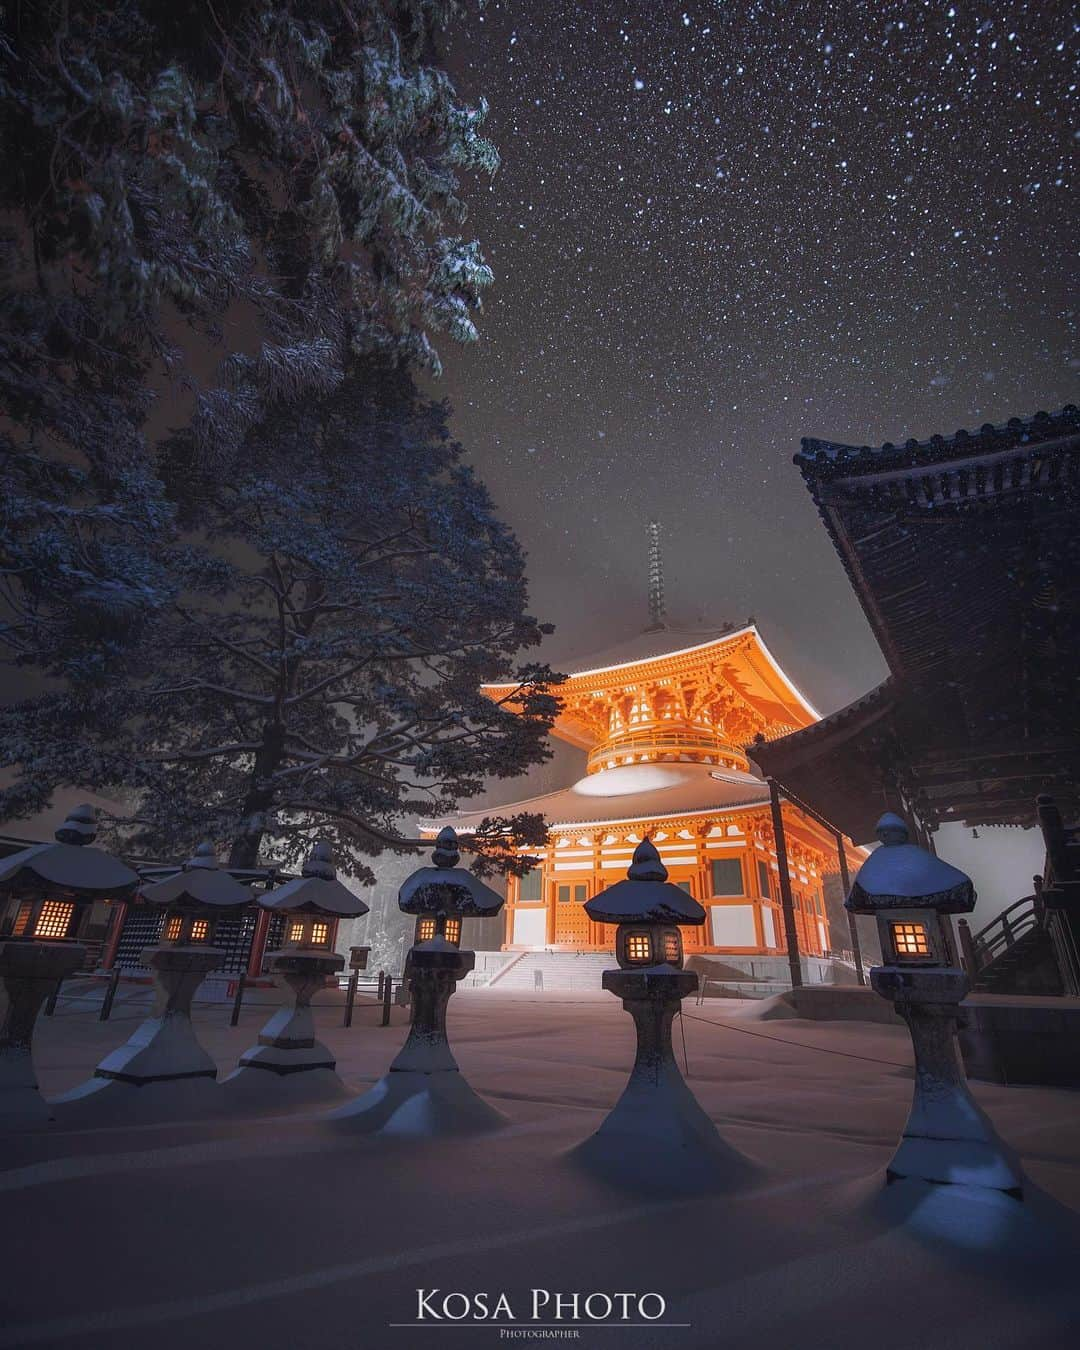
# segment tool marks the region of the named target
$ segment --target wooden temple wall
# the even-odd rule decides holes
[[[582,906],[601,889],[624,877],[636,845],[647,832],[657,847],[672,883],[682,886],[707,909],[705,925],[683,928],[684,946],[689,953],[757,955],[786,953],[778,863],[768,804],[739,810],[641,823],[591,826],[551,834],[539,868],[524,879],[509,878],[504,949],[517,950],[613,951],[615,926],[591,922]],[[821,956],[831,948],[824,894],[824,875],[837,869],[834,839],[814,823],[785,809],[784,817],[796,927],[802,953]]]

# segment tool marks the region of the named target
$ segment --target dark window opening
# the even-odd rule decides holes
[[[712,859],[711,870],[712,892],[714,896],[740,896],[744,894],[742,865],[739,858]]]

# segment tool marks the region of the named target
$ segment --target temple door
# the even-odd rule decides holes
[[[556,888],[555,944],[583,947],[589,946],[590,934],[590,922],[584,908],[588,895],[588,884],[580,882],[558,884]]]

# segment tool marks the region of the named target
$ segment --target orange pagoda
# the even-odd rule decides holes
[[[587,774],[571,786],[497,809],[542,813],[549,827],[548,841],[538,868],[508,882],[504,950],[612,951],[615,928],[589,919],[584,902],[626,873],[635,845],[648,834],[660,852],[670,878],[707,908],[707,924],[683,932],[687,953],[782,957],[787,953],[778,857],[769,786],[752,768],[744,749],[760,735],[770,742],[821,719],[772,656],[754,624],[694,635],[668,627],[664,619],[655,531],[650,628],[633,640],[573,666],[559,692],[562,708],[552,734],[587,752]],[[824,875],[839,869],[836,834],[785,799],[775,808],[781,811],[795,926],[802,956],[824,956],[832,947],[824,894]],[[465,834],[492,812],[490,807],[443,821]],[[508,685],[489,685],[485,693],[505,698]],[[855,868],[864,854],[846,849]]]

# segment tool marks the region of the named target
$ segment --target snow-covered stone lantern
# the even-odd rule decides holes
[[[140,896],[145,903],[165,910],[160,940],[163,948],[211,948],[217,924],[221,918],[236,916],[253,898],[252,888],[238,882],[226,871],[221,870],[212,845],[204,841],[177,874],[162,881],[141,887]],[[213,948],[213,955],[207,952],[206,972],[221,966],[224,954]],[[159,961],[154,968],[166,968]]]
[[[645,1190],[693,1190],[703,1186],[733,1186],[752,1175],[752,1165],[722,1140],[680,1073],[672,1048],[672,1023],[684,997],[697,989],[698,975],[684,970],[680,925],[703,925],[706,911],[687,892],[667,880],[667,871],[653,843],[647,837],[637,845],[626,878],[598,893],[583,908],[595,922],[616,924],[616,957],[619,968],[603,972],[602,987],[620,998],[636,1024],[637,1046],[635,1061],[625,1090],[596,1133],[576,1151],[589,1166],[624,1184]]]
[[[968,979],[957,960],[949,915],[971,912],[977,900],[969,876],[909,841],[908,827],[899,816],[888,812],[878,821],[877,832],[881,845],[860,868],[845,906],[853,913],[875,915],[885,964],[870,971],[872,989],[891,1002],[909,1027],[915,1056],[915,1082],[912,1106],[903,1136],[886,1173],[889,1182],[905,1178],[992,1188],[1020,1197],[1023,1179],[1019,1164],[970,1093],[956,1043],[960,1003],[968,991]]]
[[[95,1069],[94,1077],[55,1101],[74,1120],[78,1111],[127,1114],[134,1103],[142,1110],[206,1110],[217,1102],[216,1064],[196,1038],[190,1015],[193,996],[207,974],[221,967],[226,953],[211,944],[219,919],[238,915],[254,899],[252,890],[221,869],[210,844],[205,842],[175,876],[139,888],[142,901],[165,911],[159,945],[142,950],[139,960],[153,972],[155,1000],[152,1016],[139,1026],[126,1043],[107,1055]]]
[[[287,1077],[292,1095],[299,1089],[306,1098],[339,1095],[343,1090],[332,1051],[316,1039],[310,1000],[345,965],[345,958],[331,948],[338,921],[344,918],[356,918],[368,912],[368,905],[337,879],[329,844],[319,841],[304,864],[301,875],[260,897],[259,904],[271,913],[285,916],[284,944],[271,960],[270,969],[285,1001],[260,1031],[257,1044],[242,1055],[237,1070],[222,1083],[232,1095],[242,1092],[246,1100],[258,1097],[272,1100],[281,1093],[282,1080]]]
[[[457,866],[460,857],[456,832],[448,826],[439,832],[432,855],[433,867],[422,867],[408,877],[398,892],[399,907],[405,913],[417,916],[417,939],[406,959],[405,976],[411,995],[411,1023],[408,1037],[386,1076],[367,1093],[331,1114],[331,1120],[357,1130],[398,1134],[443,1135],[490,1129],[502,1124],[505,1118],[475,1093],[461,1074],[447,1041],[446,1006],[460,979],[474,968],[475,952],[459,949],[463,917],[491,917],[500,911],[505,900],[471,873]]]
[[[120,901],[135,892],[139,876],[120,860],[91,845],[96,835],[96,816],[92,807],[83,804],[72,810],[55,835],[56,842],[35,844],[0,861],[0,897],[5,900],[4,936],[0,940],[0,1128],[35,1124],[51,1119],[49,1107],[38,1091],[31,1055],[32,1033],[42,1004],[62,980],[83,966],[87,949],[77,941],[95,900]]]

